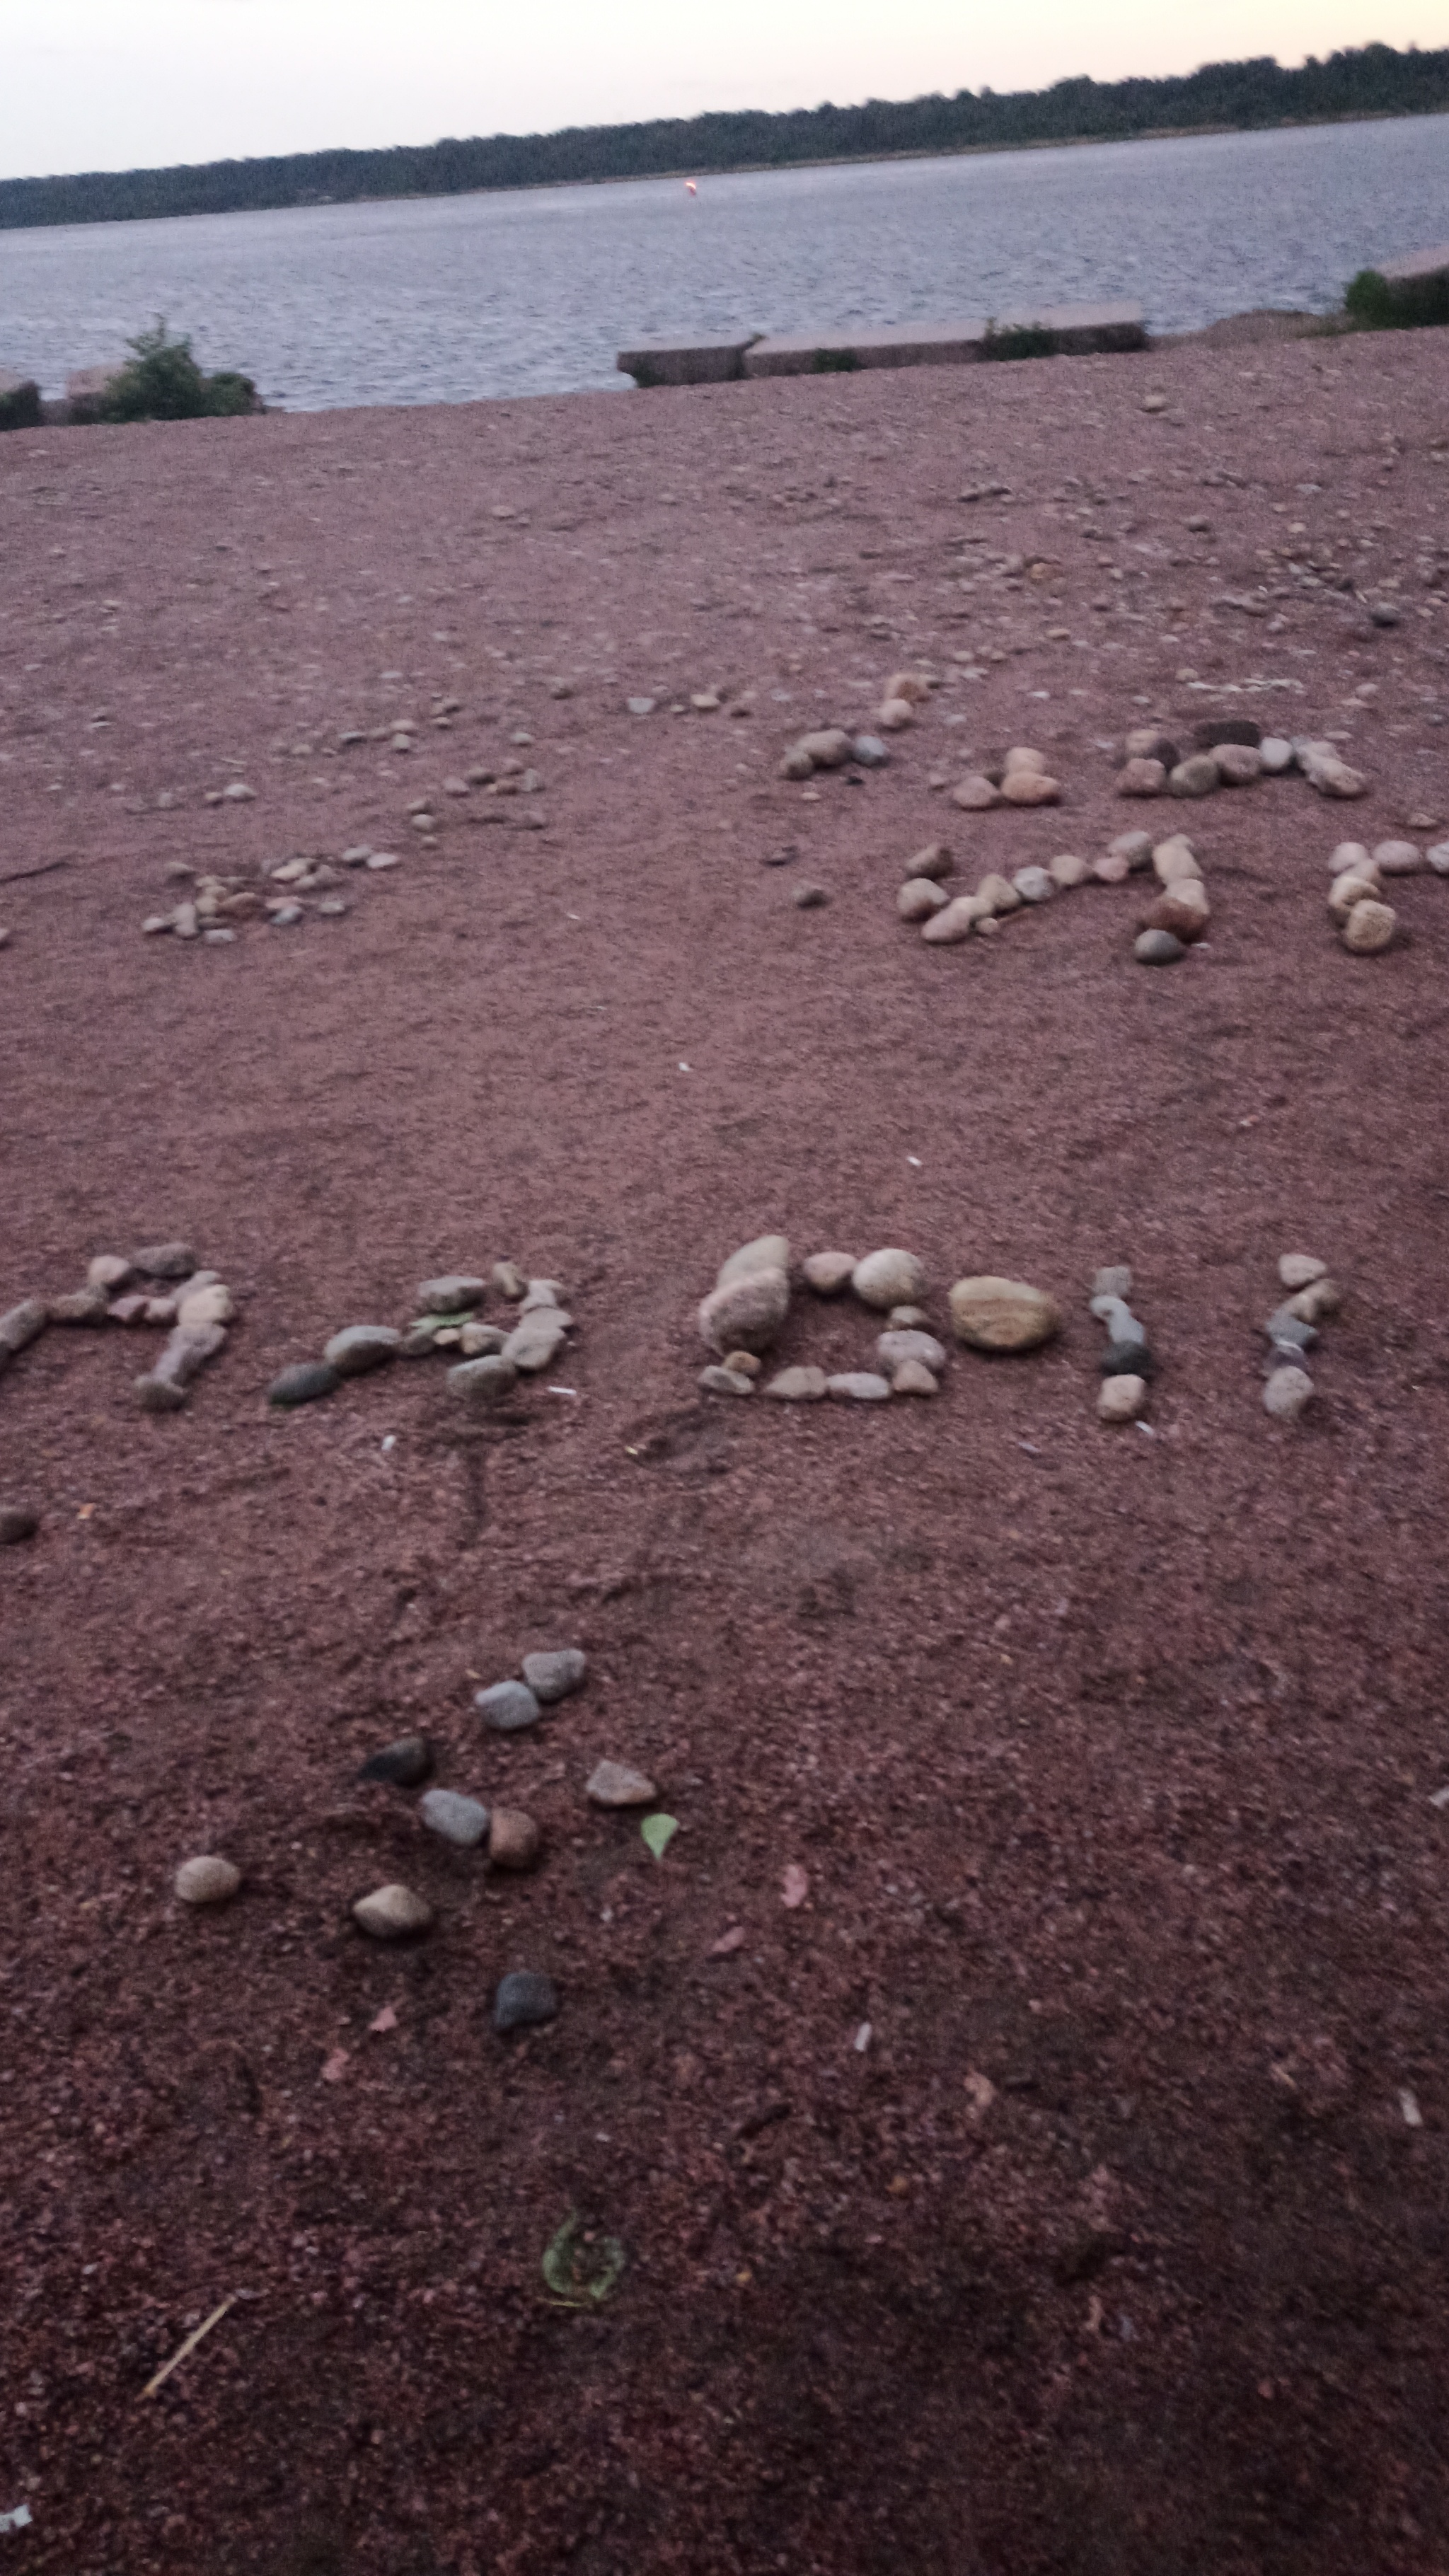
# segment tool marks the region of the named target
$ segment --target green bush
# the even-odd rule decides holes
[[[982,357],[991,360],[1010,360],[1047,357],[1058,353],[1057,335],[1043,326],[1019,325],[998,329],[993,321],[988,322],[981,350]]]
[[[1392,281],[1370,267],[1358,272],[1345,291],[1345,310],[1351,323],[1359,329],[1403,329],[1449,325],[1449,273],[1442,271],[1425,276]]]
[[[38,385],[33,381],[27,381],[8,391],[0,391],[0,432],[40,427],[42,423],[41,397]]]
[[[232,370],[207,376],[194,358],[189,337],[170,338],[163,318],[128,344],[134,356],[112,381],[96,405],[97,417],[110,423],[236,415],[257,408],[256,388],[249,379]]]

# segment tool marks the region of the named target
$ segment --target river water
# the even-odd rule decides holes
[[[1155,330],[1187,329],[1260,304],[1328,309],[1359,266],[1449,239],[1449,116],[1343,126],[705,178],[692,199],[677,180],[0,233],[0,361],[59,393],[71,368],[109,358],[158,313],[192,334],[202,362],[251,373],[267,399],[298,409],[458,400],[625,385],[613,368],[616,350],[644,338],[896,323],[999,312],[1031,302],[1137,301]]]

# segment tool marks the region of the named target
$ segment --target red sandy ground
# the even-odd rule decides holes
[[[0,2550],[19,2576],[654,2576],[1443,2576],[1446,2406],[1445,1745],[1449,885],[1403,886],[1404,944],[1369,962],[1342,953],[1322,905],[1332,844],[1449,816],[1435,563],[1449,539],[1445,343],[1428,336],[455,408],[5,438],[0,871],[67,863],[0,889],[1,1301],[72,1287],[88,1254],[179,1232],[236,1287],[244,1317],[182,1416],[137,1413],[141,1336],[51,1330],[0,1386],[0,1498],[36,1504],[40,1537],[3,1555],[5,2509],[34,2515]],[[933,1283],[998,1268],[1062,1297],[1064,1338],[1021,1362],[957,1358],[938,1402],[797,1410],[700,1398],[693,1307],[732,1244],[768,1225],[810,1248],[916,1247]],[[566,1281],[578,1348],[495,1422],[461,1423],[437,1362],[397,1368],[290,1419],[267,1412],[269,1379],[349,1320],[405,1320],[416,1280],[507,1256]],[[1130,962],[1140,887],[1085,890],[962,950],[929,950],[893,916],[904,859],[953,836],[961,881],[1152,820],[1193,828],[1216,904],[1210,948],[1166,974]],[[1170,810],[1116,803],[1104,743],[1131,723],[1245,709],[1290,731],[1343,730],[1373,797],[1331,808],[1297,780]],[[365,839],[405,855],[342,919],[208,949],[138,936],[170,860],[253,869]],[[415,1725],[436,1736],[443,1782],[533,1808],[549,1838],[535,1878],[501,1882],[421,1832],[409,1797],[352,1785],[360,1758]],[[869,715],[886,671],[978,647],[1006,657],[938,695],[885,773],[808,798],[774,774],[794,730]],[[1285,1248],[1324,1255],[1348,1292],[1297,1431],[1262,1414],[1259,1337]],[[1098,1430],[1091,1271],[1127,1260],[1161,1365],[1148,1436]],[[1024,739],[1045,748],[1068,789],[1062,812],[950,816],[928,773]],[[536,1644],[584,1643],[591,1685],[525,1738],[484,1737],[469,1698]],[[405,805],[524,728],[546,795],[445,805],[437,850],[412,846]],[[628,2271],[596,2316],[549,2305],[539,2259],[570,2207],[623,2241]],[[646,1765],[682,1828],[663,1865],[581,1794],[600,1754]],[[437,1931],[407,1956],[362,1941],[347,1905],[394,1876],[435,1900]],[[558,1977],[561,2018],[521,2045],[491,2035],[492,1984],[518,1964]],[[866,1365],[869,1319],[799,1298],[781,1355]],[[1258,553],[1330,545],[1367,590],[1402,583],[1399,629]],[[246,1892],[215,1917],[173,1903],[174,1866],[196,1849],[234,1855]],[[963,534],[1050,567],[960,589]],[[232,2292],[239,2303],[150,2403],[139,2392],[189,2329]],[[421,720],[413,757],[332,746],[388,713]],[[749,721],[666,712],[710,683],[759,692]],[[1295,685],[1214,699],[1179,675]],[[257,801],[206,808],[231,774]]]

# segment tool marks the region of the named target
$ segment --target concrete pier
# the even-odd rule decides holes
[[[881,368],[972,363],[991,357],[990,341],[1019,332],[1050,334],[1051,354],[1135,350],[1148,345],[1142,309],[1125,303],[1081,307],[1051,306],[1024,308],[999,315],[861,329],[844,328],[675,343],[646,344],[620,353],[616,365],[642,386],[698,384],[736,379]]]
[[[758,333],[738,338],[704,338],[688,342],[644,344],[617,354],[616,369],[632,376],[641,387],[689,385],[737,380],[745,371],[743,362]]]

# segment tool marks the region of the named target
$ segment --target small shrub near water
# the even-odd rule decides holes
[[[1057,335],[1049,329],[1038,325],[1017,325],[998,329],[993,320],[988,322],[981,350],[982,357],[989,360],[1008,360],[1047,357],[1058,353]]]
[[[1345,310],[1351,324],[1359,329],[1398,329],[1449,325],[1449,275],[1444,272],[1402,280],[1390,280],[1370,267],[1358,273],[1345,291]]]
[[[41,396],[38,385],[33,381],[27,381],[7,391],[0,391],[0,433],[11,430],[35,428],[42,424]]]
[[[128,364],[107,387],[96,406],[97,418],[109,423],[241,415],[258,409],[257,390],[250,379],[232,370],[206,375],[195,360],[188,335],[171,339],[163,318],[128,344],[133,354]]]

